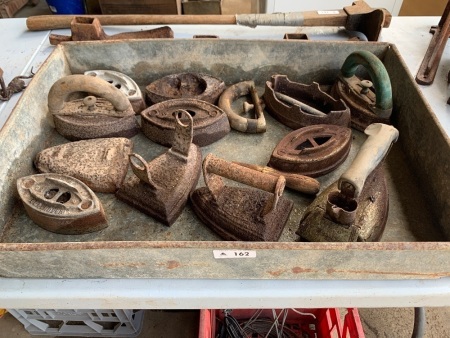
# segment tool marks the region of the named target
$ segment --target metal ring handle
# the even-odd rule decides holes
[[[231,127],[236,130],[243,132],[254,133],[261,133],[266,131],[266,123],[261,106],[259,106],[259,113],[257,107],[259,99],[256,94],[251,96],[254,101],[257,118],[255,119],[246,118],[237,114],[231,107],[232,103],[240,97],[252,93],[251,87],[255,87],[254,81],[244,81],[233,85],[228,88],[221,94],[218,105],[227,115]]]
[[[102,79],[84,75],[69,75],[60,79],[53,84],[48,95],[48,106],[51,114],[55,114],[61,111],[64,107],[69,95],[75,92],[87,92],[103,98],[110,102],[114,107],[118,111],[132,110],[131,104],[125,95],[118,89]]]
[[[350,54],[346,59],[341,69],[342,76],[345,78],[349,78],[355,75],[357,68],[361,65],[365,67],[370,76],[375,88],[376,96],[376,103],[375,108],[384,111],[391,110],[393,105],[392,100],[392,89],[390,79],[386,69],[380,59],[372,53],[367,51],[357,51]]]

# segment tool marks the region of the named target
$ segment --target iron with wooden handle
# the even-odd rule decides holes
[[[89,17],[97,17],[102,25],[140,25],[199,24],[212,25],[216,24],[225,25],[241,25],[253,27],[260,25],[277,26],[343,26],[348,30],[361,32],[365,34],[369,41],[377,41],[382,27],[388,27],[391,20],[391,15],[386,9],[373,9],[368,4],[363,1],[355,1],[352,6],[345,7],[341,10],[325,11],[315,11],[284,13],[264,14],[213,15],[93,15]],[[44,30],[69,28],[74,15],[44,15],[29,17],[26,22],[28,29],[33,31]]]
[[[300,222],[300,226],[296,233],[303,239],[309,241],[339,242],[358,241],[378,241],[383,233],[386,224],[389,207],[389,197],[386,180],[383,169],[382,163],[392,145],[397,139],[399,134],[397,129],[389,125],[376,123],[368,126],[365,131],[368,136],[349,168],[342,174],[338,181],[331,185],[321,193],[305,211]]]

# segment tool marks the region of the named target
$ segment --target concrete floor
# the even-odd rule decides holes
[[[199,315],[198,311],[146,311],[142,332],[138,337],[165,338],[189,338],[198,336],[198,327]],[[361,319],[366,338],[399,337],[410,337],[413,329],[413,308],[383,308],[381,309],[359,309]],[[439,338],[450,337],[450,308],[427,308],[427,326],[425,338]],[[11,338],[16,337],[20,338],[31,337],[49,337],[47,336],[31,336],[24,328],[22,324],[9,314],[6,314],[0,321],[0,338]],[[17,13],[14,17],[27,17],[31,15],[38,15],[51,14],[45,1],[41,1],[36,7],[26,6]]]

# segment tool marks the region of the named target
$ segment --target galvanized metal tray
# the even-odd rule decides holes
[[[85,42],[73,42],[58,46],[35,76],[0,133],[1,165],[0,172],[0,275],[4,277],[69,278],[181,278],[236,279],[386,279],[435,278],[450,275],[450,243],[446,242],[450,234],[450,142],[415,84],[395,46],[387,43],[286,41],[263,41],[202,39],[198,40],[177,40]],[[17,178],[34,173],[32,162],[36,153],[47,147],[67,141],[54,131],[47,107],[47,94],[52,84],[61,77],[94,69],[109,69],[127,73],[142,87],[155,80],[169,74],[188,71],[206,73],[223,79],[227,85],[252,78],[261,89],[272,74],[286,74],[291,80],[306,83],[315,81],[328,86],[333,83],[345,58],[355,50],[370,50],[383,60],[391,79],[394,98],[393,122],[400,132],[400,138],[387,158],[386,167],[390,196],[390,212],[382,243],[299,243],[295,234],[300,217],[312,198],[286,190],[286,195],[296,203],[279,243],[224,242],[199,221],[188,206],[172,227],[168,228],[117,200],[114,195],[99,194],[109,220],[109,227],[97,233],[73,236],[53,234],[38,227],[27,216],[18,198],[15,186]],[[291,130],[277,122],[267,114],[268,130],[265,134],[245,134],[233,131],[223,139],[202,149],[203,155],[213,153],[225,159],[266,164],[275,144]],[[355,155],[365,136],[355,130],[351,154],[341,168],[319,179],[323,189],[336,180]],[[140,134],[134,137],[135,151],[149,160],[166,149],[153,143]],[[239,259],[214,259],[213,250],[254,250],[257,258]]]

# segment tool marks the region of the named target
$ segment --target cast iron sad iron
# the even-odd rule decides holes
[[[368,136],[351,165],[341,176],[339,180],[320,194],[306,210],[301,220],[297,234],[304,240],[317,242],[322,241],[327,242],[378,241],[381,237],[386,224],[389,206],[389,199],[386,180],[383,172],[382,163],[392,144],[398,137],[398,130],[391,126],[377,123],[368,126],[365,131]]]
[[[220,97],[218,105],[225,111],[228,117],[231,128],[242,132],[251,133],[262,133],[266,131],[266,123],[261,104],[255,85],[253,81],[244,81],[231,86],[224,91]],[[253,102],[253,105],[244,102],[243,106],[244,108],[244,112],[247,113],[252,109],[254,109],[255,117],[254,119],[244,117],[234,111],[232,106],[233,102],[240,98],[250,94]]]
[[[322,124],[329,124],[347,127],[350,125],[350,110],[342,100],[337,100],[326,93],[322,91],[318,83],[314,82],[310,85],[303,84],[290,81],[286,75],[273,75],[270,81],[266,81],[265,91],[263,97],[268,111],[281,123],[293,129],[297,129],[311,125]]]
[[[118,89],[127,97],[131,104],[135,113],[139,113],[146,108],[146,105],[139,87],[133,79],[126,75],[122,73],[116,71],[106,70],[91,70],[85,72],[84,75],[101,78],[111,84]]]
[[[263,241],[278,241],[293,206],[293,202],[281,196],[285,186],[285,180],[284,176],[276,177],[234,164],[209,154],[203,161],[203,173],[206,186],[197,189],[192,192],[190,197],[193,209],[201,221],[226,240]],[[255,187],[256,189],[228,186],[224,185],[222,177]]]
[[[191,192],[197,184],[201,171],[201,152],[197,145],[192,143],[193,127],[193,120],[187,111],[180,111],[175,115],[176,125],[174,141],[172,147],[166,152],[148,163],[138,154],[130,154],[130,164],[134,175],[128,176],[123,185],[115,195],[121,200],[156,219],[164,224],[169,226],[174,223],[183,210]],[[182,121],[188,122],[185,125]],[[180,118],[184,114],[184,119]]]
[[[83,234],[98,231],[107,227],[107,224],[103,208],[97,196],[82,182],[70,176],[50,173],[22,177],[17,180],[17,189],[26,211],[30,218],[38,225],[46,230],[60,234],[73,235]]]
[[[128,156],[131,152],[133,146],[133,142],[126,138],[106,138],[102,139],[93,139],[67,143],[46,149],[37,154],[34,163],[37,169],[42,173],[46,173],[50,172],[55,173],[62,174],[74,177],[85,183],[89,188],[96,192],[109,193],[114,193],[121,185],[126,175],[128,168]]]
[[[294,131],[285,136],[277,145],[273,151],[269,161],[268,165],[279,170],[286,172],[296,173],[312,177],[317,177],[330,172],[340,165],[347,157],[351,147],[352,137],[352,133],[350,128],[334,125],[311,125]]]
[[[351,113],[351,124],[353,128],[362,131],[369,125],[373,123],[381,123],[390,124],[390,118],[393,106],[392,99],[392,91],[390,79],[386,69],[380,59],[372,53],[367,51],[357,51],[349,55],[341,68],[341,72],[332,89],[333,96],[341,98],[350,107]],[[355,75],[357,68],[361,65],[365,67],[372,81],[361,79]],[[370,88],[374,87],[375,91]]]
[[[148,98],[152,104],[172,99],[191,98],[200,100],[215,104],[217,100],[226,87],[223,81],[215,77],[209,75],[197,73],[181,73],[166,76],[153,82],[146,87],[146,93]]]
[[[181,110],[186,110],[193,119],[193,143],[201,147],[213,143],[227,135],[230,131],[230,127],[227,116],[223,110],[216,106],[208,102],[195,99],[173,99],[155,104],[141,112],[141,121],[143,134],[155,142],[167,146],[171,146],[174,138],[176,121],[175,116]],[[182,123],[188,117],[181,117]]]
[[[63,136],[72,141],[87,139],[113,137],[132,137],[138,133],[139,127],[132,107],[128,99],[121,91],[111,84],[99,78],[83,75],[70,75],[60,79],[53,84],[48,95],[48,103],[49,111],[52,115],[56,130]],[[77,92],[86,92],[97,96],[88,96],[83,99],[79,99],[66,102],[70,95]]]

